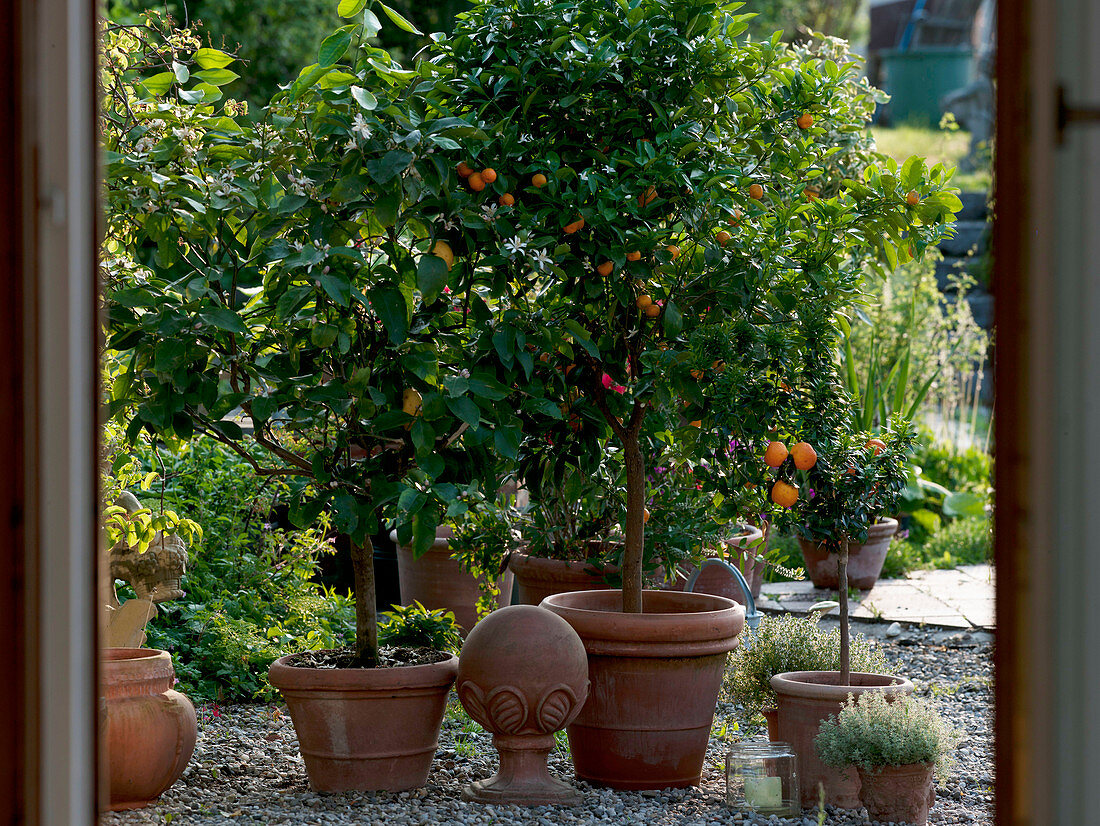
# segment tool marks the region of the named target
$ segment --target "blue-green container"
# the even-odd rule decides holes
[[[935,127],[941,116],[939,101],[946,94],[967,85],[973,77],[973,54],[970,48],[949,48],[919,47],[907,50],[885,50],[880,53],[883,73],[882,88],[892,97],[884,113],[892,125],[908,121],[925,122]]]

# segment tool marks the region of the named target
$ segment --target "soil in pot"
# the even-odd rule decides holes
[[[840,711],[850,693],[857,696],[868,691],[879,690],[902,694],[912,694],[914,688],[912,683],[904,678],[887,675],[852,672],[849,685],[839,685],[840,673],[832,671],[786,672],[772,677],[771,685],[777,696],[778,722],[778,740],[791,743],[797,757],[803,807],[819,805],[819,784],[824,785],[826,804],[849,809],[859,807],[859,778],[854,768],[837,769],[826,765],[819,760],[814,749],[813,741],[819,731],[821,722]]]
[[[867,542],[861,545],[849,544],[848,577],[849,586],[868,591],[874,586],[880,574],[889,549],[892,538],[898,529],[897,519],[887,518],[870,527]],[[836,589],[839,585],[837,554],[827,552],[818,544],[810,542],[800,537],[799,541],[807,573],[817,588]]]
[[[289,655],[274,662],[269,671],[269,682],[282,693],[293,721],[311,787],[316,791],[380,790],[399,791],[423,786],[436,750],[448,693],[457,676],[458,658],[433,652],[430,659],[444,658],[440,661],[380,668],[301,667],[309,662],[336,663],[351,653],[338,652],[331,660],[326,652],[309,652],[305,655]],[[397,659],[423,659],[415,652],[397,655]]]
[[[622,595],[619,589],[556,594],[545,599],[541,605],[563,617],[581,637],[588,656],[590,687],[588,700],[567,731],[577,778],[598,785],[621,789],[657,789],[698,785],[727,654],[734,649],[744,622],[744,609],[732,601],[711,595],[648,590],[643,592],[644,614],[621,613]]]
[[[180,777],[192,755],[197,736],[197,722],[193,706],[187,697],[171,688],[176,679],[169,652],[153,649],[109,648],[103,652],[103,691],[106,703],[105,736],[108,752],[110,798],[109,808],[116,811],[147,806]]]
[[[883,766],[873,770],[857,769],[861,784],[860,799],[872,819],[884,822],[903,822],[923,826],[927,823],[929,811],[935,800],[935,793],[933,779],[935,763],[920,763],[900,766]]]

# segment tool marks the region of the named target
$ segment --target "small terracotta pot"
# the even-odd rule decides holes
[[[725,560],[738,569],[746,579],[754,600],[760,597],[766,563],[755,558],[762,550],[763,532],[756,526],[746,526],[746,531],[726,540]],[[744,605],[746,601],[740,586],[730,573],[716,566],[705,568],[695,583],[694,592],[710,594],[727,598]],[[693,564],[680,570],[675,590],[682,590],[696,569]]]
[[[860,799],[873,820],[885,822],[902,822],[923,826],[927,823],[929,811],[935,800],[935,792],[933,780],[934,763],[918,763],[899,766],[883,766],[871,771],[858,767],[857,771],[861,782]]]
[[[819,798],[819,783],[825,787],[825,803],[846,809],[859,808],[859,778],[853,768],[838,769],[826,765],[818,759],[813,743],[822,722],[832,715],[838,714],[849,694],[856,695],[875,690],[898,694],[912,694],[914,687],[910,681],[896,676],[852,672],[849,685],[839,685],[840,673],[833,671],[803,671],[783,673],[772,677],[770,683],[777,696],[778,722],[778,740],[790,743],[797,756],[803,807],[817,806]]]
[[[437,747],[447,695],[457,675],[458,657],[432,664],[386,668],[323,669],[295,667],[294,654],[276,660],[269,669],[269,682],[282,693],[292,719],[311,787],[316,791],[380,790],[401,791],[424,785]]]
[[[187,697],[172,689],[175,679],[171,658],[167,651],[135,648],[108,648],[103,651],[103,690],[106,702],[106,740],[108,751],[110,789],[109,808],[114,811],[146,807],[180,777],[192,755],[197,736],[197,722],[194,708]]]
[[[509,560],[509,568],[514,573],[518,588],[518,603],[529,605],[538,605],[547,597],[553,594],[592,590],[607,590],[611,588],[606,581],[606,576],[619,574],[618,566],[607,564],[598,566],[586,561],[570,561],[532,556],[517,551],[512,553]]]
[[[769,741],[775,742],[779,740],[778,713],[778,709],[774,707],[761,709],[761,713],[764,717],[766,721]]]
[[[898,529],[897,519],[887,518],[869,527],[867,543],[861,544],[850,544],[847,570],[849,586],[864,590],[871,589],[877,581],[886,558],[892,538]],[[798,538],[806,569],[815,587],[833,589],[839,588],[838,563],[837,554],[828,552],[820,545]]]
[[[587,702],[567,731],[577,778],[598,785],[621,789],[658,789],[698,785],[727,654],[737,646],[737,637],[744,624],[744,608],[729,600],[711,595],[670,591],[643,591],[643,614],[621,613],[622,593],[619,589],[555,594],[545,599],[541,605],[563,617],[579,634],[587,652],[591,685]]]
[[[452,558],[448,541],[452,533],[450,528],[442,527],[437,532],[437,537],[428,551],[418,558],[406,547],[397,545],[397,560],[402,604],[409,605],[415,600],[430,609],[445,609],[453,612],[459,624],[467,634],[477,621],[478,579],[462,569],[458,561]],[[498,608],[509,604],[512,587],[512,573],[508,570],[496,583],[499,590]],[[396,531],[390,536],[396,543]]]

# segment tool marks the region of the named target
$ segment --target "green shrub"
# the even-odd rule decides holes
[[[462,646],[462,638],[453,611],[427,609],[416,600],[410,606],[395,606],[393,611],[382,612],[379,627],[379,644],[417,648],[427,647],[439,651],[458,654]]]
[[[823,630],[814,619],[791,615],[765,616],[755,632],[746,628],[746,641],[729,660],[722,693],[753,711],[758,711],[775,705],[776,699],[769,681],[776,674],[794,671],[838,671],[840,667],[840,629]],[[856,672],[887,673],[888,666],[884,657],[864,636],[856,634],[851,641],[851,670]]]
[[[922,544],[909,540],[893,541],[882,571],[882,578],[895,578],[903,576],[910,571],[925,568],[948,569],[963,565],[984,563],[992,560],[992,544],[991,523],[988,517],[967,517],[952,521],[934,533]]]
[[[992,457],[976,446],[957,451],[954,446],[938,443],[930,431],[925,430],[921,434],[913,462],[922,468],[924,476],[952,490],[965,491],[984,494],[991,483]]]
[[[948,756],[959,742],[960,734],[943,721],[930,704],[917,698],[901,695],[890,699],[885,692],[871,691],[854,698],[850,695],[846,704],[839,714],[822,723],[814,744],[819,758],[828,765],[839,767],[855,765],[868,771],[880,766],[900,766],[934,761],[940,775],[945,770]]]

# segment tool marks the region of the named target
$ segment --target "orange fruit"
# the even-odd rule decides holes
[[[638,251],[631,251],[626,254],[626,259],[629,261],[637,261],[641,259],[641,253]]]
[[[695,379],[698,380],[702,379],[704,375],[704,371],[697,368],[695,368],[690,371],[691,376]]]
[[[876,456],[886,449],[886,444],[881,440],[877,438],[872,438],[866,442],[865,447],[872,447]]]
[[[757,183],[751,184],[748,191],[749,197],[755,200],[761,200],[764,194],[764,189],[762,185]]]
[[[735,208],[733,215],[732,226],[736,227],[739,225],[742,219],[743,215],[742,211],[738,208]]]
[[[541,362],[546,363],[550,361],[550,356],[548,352],[543,352],[539,357]]]
[[[449,271],[452,268],[455,260],[454,252],[447,242],[443,240],[437,240],[431,249],[431,254],[441,258],[445,263]]]
[[[689,422],[689,426],[697,428],[701,428],[701,420],[696,420]]]
[[[578,217],[576,220],[564,227],[564,232],[568,234],[573,234],[580,230],[585,224],[583,217]]]
[[[483,180],[488,184],[490,184],[496,181],[498,176],[496,171],[491,168],[485,168],[480,173]]]
[[[817,458],[816,450],[807,442],[799,442],[791,447],[790,454],[793,460],[795,467],[800,470],[809,470],[816,464]]]
[[[804,191],[804,193],[808,200],[817,200],[820,196],[820,191],[818,187],[812,186],[807,186]]]
[[[473,173],[473,169],[464,161],[463,161],[456,165],[456,171],[459,176],[463,178],[468,178]]]
[[[803,112],[797,119],[796,123],[799,128],[805,130],[811,128],[814,122],[813,116],[807,112]]]
[[[654,304],[650,295],[642,293],[636,299],[636,305],[638,309],[644,310]]]
[[[907,193],[906,198],[907,205],[914,206],[918,205],[921,201],[919,194],[914,190],[912,190]]]
[[[775,482],[771,490],[771,498],[773,502],[785,508],[789,508],[794,505],[798,498],[798,488],[781,480]]]
[[[541,173],[537,173],[531,177],[531,183],[535,188],[540,188],[546,185],[548,181],[547,177]]]
[[[654,303],[645,307],[644,311],[646,316],[650,318],[657,318],[661,313],[661,306]]]
[[[637,201],[639,206],[645,206],[649,204],[657,198],[657,189],[653,186],[649,186],[644,193],[639,195]]]
[[[718,244],[724,247],[728,243],[732,236],[729,232],[723,230],[716,233],[716,240]]]
[[[613,272],[614,266],[613,262],[609,261],[605,261],[599,265],[596,269],[599,275],[606,277],[610,275]]]
[[[674,261],[680,254],[680,250],[678,246],[674,245],[670,245],[666,248],[669,253]]]
[[[648,509],[644,507],[643,512],[643,524],[648,523],[650,517],[650,513]]]
[[[723,372],[725,369],[725,365],[724,361],[720,360],[713,361],[712,368],[713,370],[719,373]]]
[[[509,193],[506,193],[499,198],[499,203],[503,206],[510,206],[514,205],[515,201],[514,196]]]
[[[481,191],[485,189],[486,184],[480,173],[474,172],[467,178],[467,182],[471,189],[475,191]]]
[[[782,442],[776,441],[771,441],[767,446],[764,458],[765,463],[770,467],[775,468],[780,466],[786,459],[788,455],[788,450]]]

